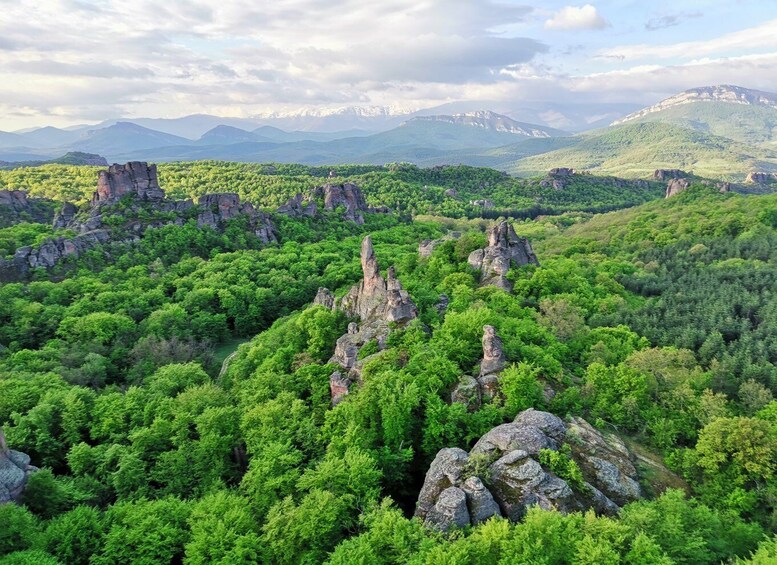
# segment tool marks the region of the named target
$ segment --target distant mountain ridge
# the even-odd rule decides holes
[[[506,116],[487,110],[445,115],[416,116],[408,121],[428,121],[439,122],[476,127],[483,129],[536,138],[545,138],[569,135],[565,132],[544,126],[516,121]]]
[[[611,125],[618,125],[645,117],[677,106],[699,102],[721,102],[729,104],[736,104],[758,106],[777,109],[777,94],[754,90],[732,85],[716,85],[690,89],[667,98],[656,104],[633,113],[614,121]]]

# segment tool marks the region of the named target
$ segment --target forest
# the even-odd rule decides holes
[[[777,196],[724,193],[699,183],[666,200],[662,183],[577,174],[553,187],[553,177],[517,180],[496,171],[469,167],[421,168],[410,165],[317,167],[199,162],[160,165],[160,185],[176,199],[229,191],[268,211],[319,184],[348,181],[361,187],[369,205],[390,207],[390,214],[366,214],[363,226],[327,212],[315,218],[272,216],[278,243],[262,244],[237,217],[218,230],[189,221],[147,229],[134,243],[107,243],[53,270],[36,269],[28,280],[0,284],[0,426],[10,449],[27,454],[35,466],[18,503],[0,504],[0,565],[209,563],[452,564],[777,563],[777,256]],[[548,412],[568,422],[579,417],[623,442],[633,456],[642,495],[610,516],[591,509],[567,512],[530,505],[520,521],[497,517],[463,528],[437,529],[413,516],[427,472],[442,448],[472,449],[480,437],[529,409]],[[412,321],[390,324],[386,340],[369,339],[358,352],[361,373],[342,401],[332,404],[333,353],[354,320],[343,310],[312,303],[322,286],[342,301],[364,275],[363,240],[368,234],[387,280],[395,276],[418,310]],[[0,189],[27,190],[31,196],[86,205],[95,186],[96,167],[48,165],[0,172]],[[487,232],[499,217],[530,241],[539,263],[512,267],[506,277],[511,289],[485,285],[467,258],[487,245]],[[492,326],[502,341],[505,366],[499,377],[499,393],[475,406],[450,400],[461,377],[479,374],[484,326]],[[24,221],[0,230],[0,258],[69,231]],[[581,469],[567,451],[542,450],[537,459],[548,474],[579,486]],[[419,242],[437,241],[428,256],[419,255]],[[494,207],[474,205],[475,200],[491,200]]]

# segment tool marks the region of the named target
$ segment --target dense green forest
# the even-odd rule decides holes
[[[235,192],[244,200],[261,207],[276,208],[298,193],[306,193],[316,185],[347,180],[361,186],[369,204],[387,206],[397,213],[438,214],[450,217],[526,217],[575,210],[601,212],[643,203],[660,196],[665,188],[661,183],[579,175],[570,178],[561,191],[541,179],[519,180],[492,169],[460,166],[421,168],[408,164],[397,164],[382,166],[358,165],[341,165],[330,167],[313,167],[300,165],[236,163],[201,161],[159,164],[160,182],[170,197],[195,199],[204,193]],[[0,171],[0,190],[26,190],[30,196],[83,204],[89,200],[94,189],[95,167],[47,165]],[[470,202],[489,199],[493,205],[487,208]],[[335,178],[328,178],[331,171]]]
[[[564,190],[513,180],[495,171],[462,167],[426,169],[404,166],[336,168],[335,173],[362,186],[370,204],[386,204],[399,214],[369,215],[361,226],[328,215],[321,219],[275,217],[280,243],[263,246],[235,219],[223,233],[190,222],[147,230],[136,244],[101,246],[51,272],[36,271],[33,280],[0,285],[0,423],[10,448],[26,453],[41,470],[31,475],[20,504],[0,504],[0,564],[314,563],[551,564],[773,563],[777,561],[777,369],[777,263],[777,196],[722,194],[701,184],[663,201],[661,187],[651,183],[640,189],[586,176]],[[532,508],[519,523],[496,517],[478,526],[440,533],[411,517],[425,473],[440,448],[470,448],[480,436],[529,408],[585,418],[596,427],[619,435],[636,455],[644,499],[625,505],[616,517]],[[359,353],[366,361],[360,380],[343,402],[332,407],[329,378],[336,367],[328,362],[349,321],[342,312],[311,304],[319,286],[341,295],[362,277],[359,245],[368,233],[383,271],[390,265],[418,308],[418,319],[391,332],[382,351],[372,342]],[[180,198],[228,190],[268,209],[326,180],[329,168],[186,162],[159,167],[166,193]],[[557,215],[513,214],[515,231],[531,240],[540,263],[510,270],[511,292],[484,285],[466,259],[485,244],[489,217],[474,213],[470,199],[493,199],[495,214],[547,206]],[[502,338],[508,365],[501,377],[501,395],[473,410],[449,399],[460,377],[477,371],[484,325],[493,326]],[[84,203],[94,186],[94,168],[48,167],[0,172],[1,186],[28,190],[34,195]],[[0,252],[9,256],[20,244],[35,244],[51,229],[35,223],[0,229]],[[454,231],[462,235],[439,243],[429,257],[419,257],[418,243]],[[543,462],[562,476],[575,470],[563,457]]]

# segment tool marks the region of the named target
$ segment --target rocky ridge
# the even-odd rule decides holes
[[[167,199],[158,182],[156,166],[141,162],[131,162],[124,165],[115,164],[98,174],[97,186],[87,210],[81,210],[71,203],[64,203],[54,218],[52,227],[71,230],[79,234],[71,238],[62,237],[52,238],[35,247],[28,246],[17,249],[12,259],[0,259],[0,280],[7,281],[22,279],[34,268],[50,269],[67,257],[77,257],[98,245],[110,242],[130,243],[139,239],[146,229],[171,224],[182,225],[189,217],[195,217],[199,227],[207,226],[221,231],[227,221],[240,215],[248,216],[250,229],[264,245],[278,240],[268,214],[255,209],[250,203],[241,203],[237,194],[230,193],[208,194],[200,197],[197,207],[189,200],[176,201]],[[105,219],[113,214],[113,209],[121,202],[124,207],[120,213],[125,217],[122,236],[117,238]],[[149,204],[155,213],[172,213],[175,218],[144,219],[141,213]],[[21,202],[23,198],[12,194],[11,202]]]
[[[418,316],[417,307],[396,277],[393,267],[388,267],[386,279],[381,276],[370,236],[366,236],[362,243],[360,255],[363,277],[359,284],[352,287],[344,297],[338,301],[327,288],[320,288],[314,300],[314,304],[343,312],[350,318],[360,320],[349,324],[347,333],[337,340],[334,353],[329,362],[340,366],[342,370],[334,372],[330,378],[330,389],[332,394],[333,404],[337,404],[347,394],[348,388],[353,381],[359,379],[364,361],[358,359],[359,352],[364,345],[372,341],[376,342],[380,351],[384,348],[386,339],[393,327],[403,327]]]
[[[508,291],[512,291],[512,285],[506,276],[512,266],[518,267],[529,264],[540,265],[527,238],[518,237],[512,225],[503,220],[488,231],[488,244],[486,248],[473,251],[468,258],[468,264],[474,269],[481,271],[481,285],[492,285]]]
[[[439,451],[428,471],[417,501],[415,516],[424,521],[426,526],[444,531],[454,528],[478,524],[493,516],[502,516],[514,521],[520,520],[530,506],[569,512],[592,509],[599,514],[613,515],[625,504],[641,497],[637,473],[625,444],[616,436],[598,431],[581,418],[570,418],[566,422],[550,413],[529,409],[518,414],[513,422],[498,426],[482,436],[469,453],[459,448],[445,448]],[[561,458],[570,457],[580,472],[581,478],[561,478],[540,461],[543,450],[560,451]]]

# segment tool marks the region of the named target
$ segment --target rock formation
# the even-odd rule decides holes
[[[575,173],[575,169],[571,168],[563,167],[554,168],[550,169],[548,175],[552,177],[562,177],[571,176]]]
[[[506,276],[510,268],[514,266],[518,267],[528,264],[540,265],[527,238],[519,238],[516,234],[512,225],[504,221],[491,228],[488,234],[488,247],[474,251],[469,255],[468,262],[471,267],[481,271],[481,285],[493,285],[508,291],[512,290],[512,284],[508,281]]]
[[[665,198],[668,198],[677,194],[678,194],[686,189],[690,186],[690,181],[685,178],[679,178],[675,179],[673,178],[668,181],[665,196]]]
[[[99,171],[97,189],[92,199],[92,206],[113,203],[127,194],[145,200],[162,200],[165,196],[158,182],[156,165],[149,165],[144,162],[129,162],[124,165],[114,164],[110,166],[107,171]]]
[[[207,226],[217,229],[222,229],[226,221],[241,215],[248,216],[250,228],[264,245],[278,240],[268,215],[255,209],[251,203],[241,203],[238,195],[234,193],[214,193],[204,195],[199,198],[198,204],[202,211],[197,217],[198,227]]]
[[[18,249],[11,260],[0,258],[0,281],[11,281],[26,277],[32,269],[39,267],[49,269],[67,257],[77,257],[95,246],[109,242],[130,243],[141,237],[146,229],[160,227],[170,224],[182,225],[196,211],[191,200],[168,200],[158,184],[156,166],[138,162],[132,162],[124,165],[113,165],[106,171],[99,171],[97,187],[88,210],[80,211],[72,204],[65,202],[53,220],[53,228],[67,228],[81,235],[69,239],[60,237],[47,240],[36,248],[26,247]],[[198,225],[222,230],[226,221],[241,215],[248,216],[250,230],[265,244],[277,241],[274,228],[268,215],[256,209],[249,203],[241,203],[237,193],[206,194],[199,199]],[[121,214],[124,220],[121,239],[116,238],[112,223],[106,223],[104,219],[115,213]],[[117,213],[110,207],[123,198],[127,198],[127,205]],[[24,201],[24,197],[13,194],[5,198],[15,203]],[[160,213],[157,217],[148,218],[149,206],[152,213]]]
[[[469,454],[458,448],[440,450],[429,468],[418,498],[415,514],[429,527],[445,530],[483,522],[492,516],[504,516],[514,521],[521,519],[531,505],[568,512],[592,509],[600,514],[614,515],[623,504],[640,498],[641,492],[629,451],[616,436],[599,432],[584,420],[575,417],[565,422],[552,414],[529,409],[519,414],[513,422],[496,427],[480,438]],[[540,463],[540,450],[560,451],[564,446],[582,472],[583,484],[571,484]]]
[[[30,457],[23,453],[8,449],[2,429],[0,429],[0,504],[19,501],[30,475],[38,470],[38,469],[30,464]]]
[[[753,184],[766,184],[777,181],[777,173],[757,172],[750,172],[747,176],[745,182]]]
[[[482,340],[483,354],[477,378],[468,375],[462,376],[451,394],[451,402],[465,404],[471,412],[475,410],[480,406],[482,399],[492,399],[500,393],[499,382],[499,374],[504,369],[506,362],[506,357],[503,351],[502,340],[497,334],[493,326],[487,325],[483,327],[484,332]]]
[[[296,195],[284,204],[277,208],[276,213],[296,218],[299,217],[315,217],[317,214],[317,205],[315,201],[304,198],[302,193],[297,193]]]
[[[353,287],[339,302],[328,289],[320,288],[313,303],[335,310],[342,311],[351,318],[359,319],[359,323],[351,322],[346,333],[337,340],[334,353],[329,362],[340,366],[343,369],[332,374],[330,378],[330,389],[332,393],[333,403],[339,402],[347,392],[349,385],[360,378],[363,365],[368,358],[359,360],[359,352],[366,343],[374,341],[380,351],[384,348],[386,339],[393,326],[403,326],[417,317],[418,313],[416,306],[395,275],[393,267],[388,268],[386,280],[381,276],[370,236],[363,239],[361,250],[361,262],[363,277],[359,284]]]
[[[506,359],[501,338],[496,335],[495,328],[489,325],[483,327],[484,333],[482,338],[483,358],[480,367],[480,376],[501,372],[504,368]]]
[[[673,179],[677,179],[688,178],[690,174],[686,172],[679,169],[656,169],[653,174],[653,180],[664,182]]]
[[[55,205],[54,201],[43,199],[29,198],[27,192],[20,190],[0,190],[0,228],[8,227],[21,222],[28,222],[47,223],[52,220]]]

